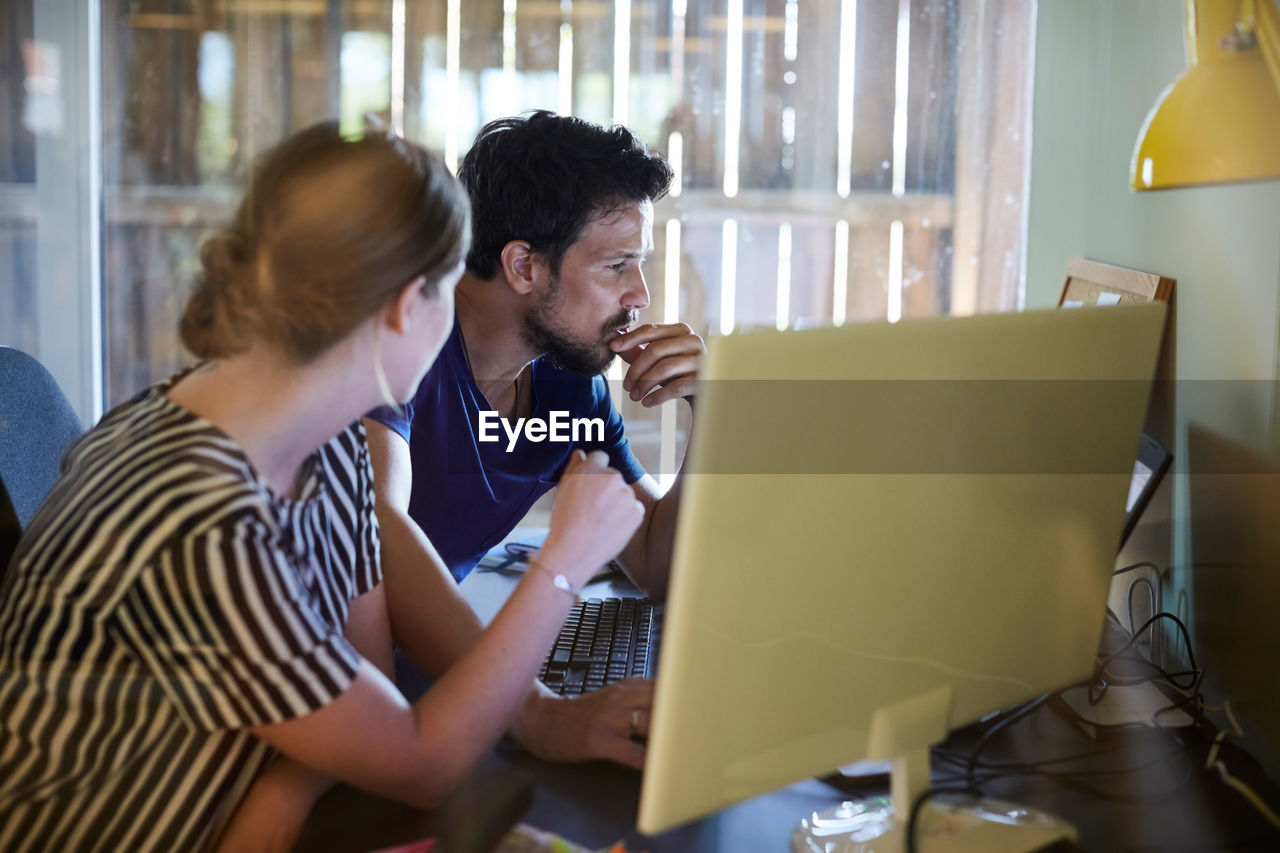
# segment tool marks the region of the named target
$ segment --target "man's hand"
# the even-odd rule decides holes
[[[644,679],[626,679],[606,687],[572,699],[557,697],[543,690],[532,692],[526,699],[512,728],[512,734],[525,748],[541,759],[562,762],[575,762],[606,759],[640,770],[644,767],[645,747],[631,739],[633,735],[647,736],[652,698],[652,682]],[[633,717],[637,725],[632,728]]]
[[[672,399],[692,397],[696,392],[696,381],[706,349],[704,342],[686,323],[670,324],[647,324],[639,326],[610,341],[610,348],[630,365],[623,381],[623,387],[633,401],[640,401],[644,407],[653,407]]]

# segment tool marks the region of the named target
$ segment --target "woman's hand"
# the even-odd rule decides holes
[[[581,586],[603,565],[615,556],[626,545],[644,517],[644,508],[618,472],[609,467],[607,454],[598,450],[586,455],[580,450],[575,450],[560,479],[552,512],[550,531],[540,551],[540,558],[547,569],[563,574],[576,586]]]

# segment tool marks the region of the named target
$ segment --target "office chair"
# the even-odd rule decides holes
[[[20,535],[49,491],[58,474],[60,461],[69,444],[84,431],[80,421],[51,374],[33,357],[17,349],[0,346],[0,577],[7,567]]]

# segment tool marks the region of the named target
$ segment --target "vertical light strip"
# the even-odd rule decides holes
[[[853,131],[854,123],[854,112],[856,40],[856,20],[857,0],[842,0],[841,9],[838,63],[837,112],[837,192],[841,198],[849,196],[851,185]]]
[[[725,335],[731,334],[735,324],[735,302],[738,223],[733,219],[727,219],[723,224],[722,241],[720,334]]]
[[[613,123],[624,125],[628,123],[630,60],[630,44],[631,4],[630,0],[615,0],[614,64],[613,97]]]
[[[392,0],[391,41],[391,85],[390,118],[392,129],[396,135],[403,136],[404,130],[406,53],[406,0]]]
[[[35,159],[34,214],[39,227],[34,235],[34,317],[36,339],[33,353],[55,377],[82,423],[93,425],[103,413],[105,391],[103,288],[112,284],[104,280],[103,231],[102,37],[105,28],[102,4],[96,0],[31,3],[28,21],[39,49],[58,52],[58,95],[65,110],[58,133],[35,133],[33,155]]]
[[[102,105],[102,54],[103,12],[100,0],[87,0],[82,9],[85,17],[80,19],[76,40],[83,46],[88,75],[82,102],[86,123],[82,139],[87,143],[82,150],[87,152],[85,180],[79,191],[80,221],[84,226],[87,243],[87,265],[81,283],[89,288],[86,322],[82,339],[87,340],[89,350],[85,365],[88,371],[87,396],[89,416],[85,421],[90,425],[96,423],[104,411],[107,378],[104,354],[104,338],[105,316],[103,306],[103,293],[106,285],[103,258],[104,217],[103,128]]]
[[[567,116],[572,114],[573,110],[573,25],[566,20],[560,27],[559,63],[558,72],[558,114]]]
[[[888,293],[887,318],[889,322],[896,323],[901,319],[902,313],[903,283],[903,222],[895,219],[891,224],[890,234],[888,279],[887,286]]]
[[[683,147],[683,137],[681,132],[675,130],[669,135],[668,144],[668,161],[674,174],[668,194],[673,197],[679,197],[682,191]]]
[[[778,259],[777,282],[776,311],[776,328],[781,331],[788,328],[790,321],[789,312],[791,284],[792,228],[790,223],[784,223],[779,226],[778,239]]]
[[[456,172],[459,152],[459,124],[456,119],[460,109],[460,24],[461,0],[448,0],[446,16],[446,81],[445,104],[445,161],[450,170]]]
[[[673,217],[666,222],[666,238],[664,262],[664,307],[663,322],[669,324],[679,322],[680,277],[681,271],[681,221]]]
[[[686,29],[687,0],[672,0],[672,33],[670,58],[673,90],[672,94],[674,102],[679,102],[683,100],[684,53],[684,44]]]
[[[798,0],[787,0],[784,16],[784,58],[788,61],[795,61],[798,54]]]
[[[680,280],[682,265],[682,227],[679,218],[670,218],[665,224],[663,322],[669,324],[679,322],[680,298]],[[676,476],[676,451],[677,405],[669,403],[661,407],[660,424],[659,485],[662,490],[670,488]]]
[[[900,0],[898,20],[893,137],[893,161],[892,192],[895,197],[902,197],[905,193],[905,181],[907,138],[907,117],[909,82],[909,61],[911,0]]]
[[[341,116],[341,61],[343,34],[343,4],[338,2],[327,2],[325,6],[324,23],[324,51],[326,99],[329,111],[336,116]],[[247,28],[245,24],[237,24],[237,31],[242,27]],[[229,32],[228,38],[235,38]]]
[[[86,255],[81,262],[84,275],[80,282],[88,288],[88,304],[84,313],[83,337],[88,343],[88,357],[81,362],[87,370],[88,424],[95,424],[105,410],[106,364],[103,356],[105,316],[102,306],[102,290],[107,286],[102,261],[102,235],[105,223],[102,217],[102,183],[102,57],[102,5],[99,0],[89,0],[82,6],[75,39],[83,49],[85,74],[77,74],[78,82],[83,84],[84,127],[80,136],[87,145],[83,147],[84,182],[78,188],[78,224],[82,224]]]
[[[849,248],[850,227],[847,220],[842,219],[837,221],[835,231],[835,245],[834,250],[832,320],[834,326],[842,326],[846,322]]]
[[[506,96],[518,102],[516,71],[516,59],[517,55],[516,42],[517,0],[503,0],[503,28],[502,32],[503,48],[502,54],[503,86]]]
[[[658,484],[660,489],[665,493],[674,483],[676,475],[676,443],[677,421],[677,402],[671,401],[660,407],[660,439]]]
[[[724,112],[725,120],[725,140],[724,144],[725,160],[723,189],[725,196],[731,198],[737,195],[739,187],[739,167],[742,97],[744,23],[743,18],[743,0],[729,0],[726,30],[726,88]]]

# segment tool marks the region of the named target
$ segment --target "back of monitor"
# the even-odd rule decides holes
[[[894,759],[897,742],[938,740],[947,728],[1086,676],[1095,650],[1166,307],[1156,304],[928,320],[784,333],[756,333],[714,340],[703,372],[680,515],[638,826],[649,834],[856,759]]]

